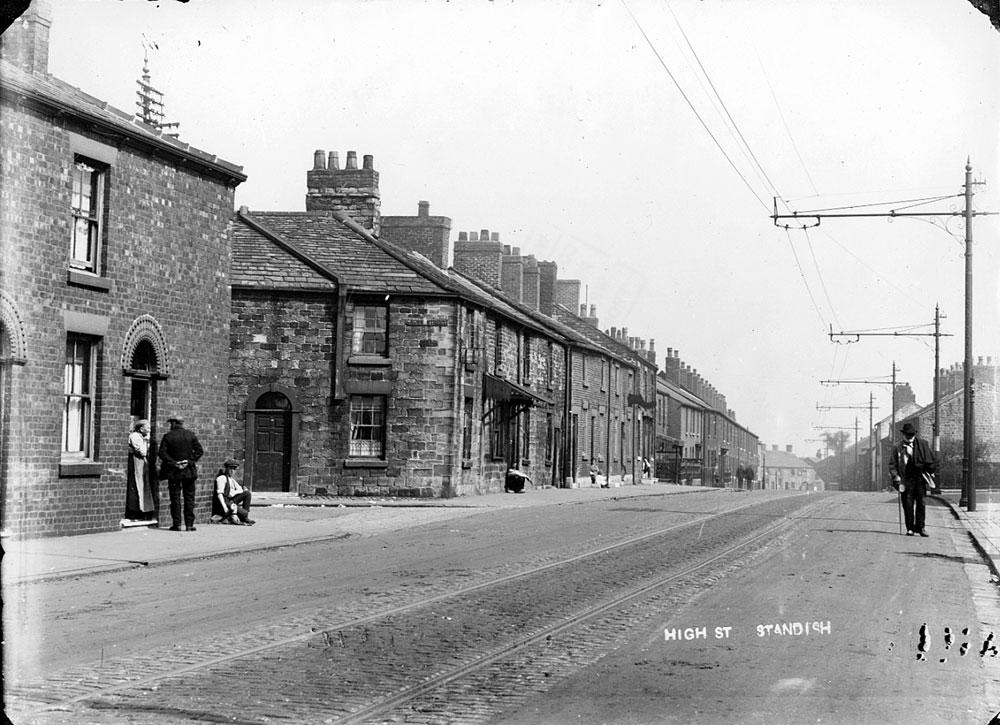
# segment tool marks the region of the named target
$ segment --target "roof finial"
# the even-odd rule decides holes
[[[148,47],[144,41],[144,60],[141,79],[137,83],[138,87],[136,104],[137,108],[137,118],[142,122],[158,130],[175,129],[179,128],[179,123],[171,123],[165,122],[163,98],[162,92],[152,86],[148,63]],[[174,138],[178,137],[177,130],[165,134]]]

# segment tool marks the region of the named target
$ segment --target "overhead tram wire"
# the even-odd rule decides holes
[[[800,216],[808,216],[812,214],[855,209],[887,206],[894,207],[899,204],[905,204],[909,205],[891,209],[890,211],[897,211],[940,201],[951,198],[957,198],[963,196],[959,194],[949,194],[944,196],[877,202],[807,210],[798,212]]]
[[[819,309],[814,296],[811,290],[801,265],[793,241],[792,243],[790,232],[786,229],[786,233],[793,256],[810,299],[814,310],[819,318],[824,329],[827,327],[827,323]]]
[[[759,53],[754,45],[755,52],[766,84],[767,84],[782,124],[804,173],[814,193],[818,195],[818,190],[805,164],[777,98],[776,94],[765,69]],[[788,207],[787,203],[783,198],[782,202]]]
[[[701,61],[699,56],[689,39],[677,16],[668,1],[665,4],[671,15],[691,53],[695,59],[701,72],[722,108],[732,127],[760,175],[772,192],[777,196],[777,189],[744,136],[717,89],[708,72]]]
[[[818,263],[811,240],[807,230],[803,229],[803,233],[806,239],[807,243],[820,283],[823,292],[833,318],[837,325],[840,326],[840,322],[835,310],[834,306],[830,298],[827,287]]]
[[[620,0],[623,6],[661,66],[668,75],[682,97],[731,167],[739,177],[750,192],[770,214],[771,208],[755,190],[733,161],[697,110],[660,54],[640,23],[627,4],[626,0]]]

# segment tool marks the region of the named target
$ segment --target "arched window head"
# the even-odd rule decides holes
[[[287,411],[291,410],[291,404],[288,398],[282,393],[273,391],[265,393],[258,398],[256,405],[257,409],[266,410],[278,410]]]

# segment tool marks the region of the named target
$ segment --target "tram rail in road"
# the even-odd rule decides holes
[[[335,722],[359,722],[387,714],[519,652],[582,627],[676,582],[712,568],[755,545],[771,540],[830,500],[825,498],[809,503],[804,495],[766,502],[750,502],[664,527],[545,564],[317,628],[313,625],[300,632],[196,661],[176,663],[147,674],[130,674],[112,681],[98,678],[82,683],[72,696],[43,697],[45,688],[28,686],[9,693],[8,706],[23,715],[41,717],[50,714],[68,723],[74,708],[126,713],[171,689],[171,681],[198,681],[221,676],[239,661],[241,673],[261,669],[264,686],[275,677],[266,673],[286,654],[292,653],[296,662],[308,657],[316,642],[356,662],[371,657],[373,670],[368,676],[384,690],[376,695],[361,681],[339,701],[305,703],[305,707],[320,708]],[[358,636],[392,638],[434,615],[433,610],[443,604],[452,607],[481,607],[484,597],[518,597],[530,587],[562,578],[575,584],[588,571],[595,571],[594,580],[580,597],[583,606],[541,617],[513,636],[499,623],[474,634],[482,640],[501,641],[484,653],[471,641],[465,649],[454,641],[419,667],[397,666],[390,660],[397,653],[363,647]],[[665,574],[655,574],[657,544],[664,546],[690,545],[695,560]],[[746,516],[735,529],[736,542],[726,544],[727,530],[723,527],[701,540],[707,526],[738,513]],[[170,706],[148,703],[148,713],[155,718],[156,711],[169,718]],[[676,533],[699,526],[699,535],[680,540]],[[565,591],[547,594],[554,602],[566,597]],[[195,702],[189,711],[216,706]],[[410,641],[399,641],[402,649],[419,646]],[[223,706],[224,711],[239,712],[239,705]],[[772,506],[782,512],[776,522]],[[439,634],[447,640],[447,626]],[[255,641],[252,633],[242,641]]]

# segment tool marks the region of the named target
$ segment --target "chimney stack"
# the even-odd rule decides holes
[[[363,169],[357,169],[356,151],[348,151],[346,169],[338,170],[335,155],[331,153],[331,161],[324,169],[320,157],[326,153],[322,150],[316,150],[312,169],[307,172],[306,211],[335,211],[354,220],[361,226],[376,236],[380,234],[380,207],[379,174],[373,169],[373,156],[365,155]]]
[[[393,243],[405,249],[417,252],[428,259],[441,269],[446,269],[449,265],[451,254],[450,232],[451,228],[451,219],[443,216],[429,216],[429,201],[418,201],[417,216],[382,216],[380,238]],[[464,241],[462,237],[464,231],[460,235],[460,241]]]
[[[47,0],[33,0],[25,11],[4,30],[0,39],[0,57],[29,73],[43,75],[48,73],[49,37],[52,18],[51,2]]]
[[[499,241],[499,234],[495,234],[492,241],[488,230],[482,230],[481,235],[471,231],[466,239],[466,233],[460,231],[458,240],[454,246],[454,261],[453,265],[456,271],[482,282],[489,287],[500,289],[503,252],[503,246]]]

